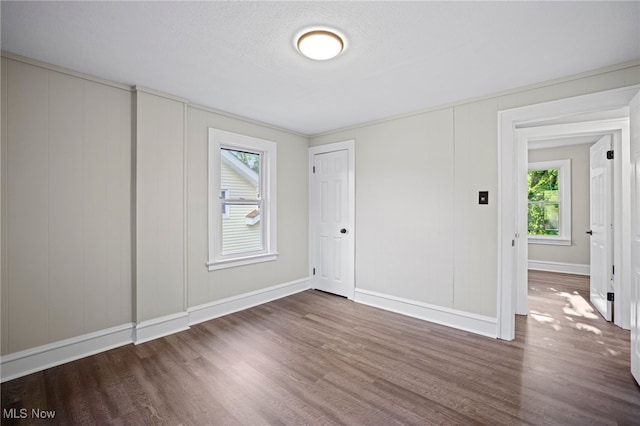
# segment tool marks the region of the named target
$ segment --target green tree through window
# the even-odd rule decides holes
[[[545,170],[530,170],[528,173],[528,231],[529,235],[559,235],[559,210],[560,208],[558,195],[558,169],[549,169]]]
[[[260,172],[260,156],[259,154],[241,151],[229,150],[233,155],[255,172],[258,173]]]

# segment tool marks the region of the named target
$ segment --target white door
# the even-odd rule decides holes
[[[631,371],[636,381],[640,384],[640,92],[632,100],[630,104],[630,134],[631,182],[631,277]]]
[[[351,232],[349,220],[349,157],[349,153],[346,149],[327,153],[315,154],[313,161],[312,184],[312,247],[313,253],[312,260],[313,288],[347,297],[351,297],[352,287],[349,271],[350,262],[352,262],[349,241],[351,237]]]
[[[590,148],[590,231],[591,235],[590,242],[590,301],[607,321],[612,321],[613,302],[608,301],[607,294],[613,291],[612,280],[613,276],[612,223],[613,161],[607,158],[607,152],[612,149],[612,140],[611,135],[605,135]]]

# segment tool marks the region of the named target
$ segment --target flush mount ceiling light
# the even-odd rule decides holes
[[[344,38],[339,35],[336,31],[329,29],[310,29],[305,31],[296,38],[296,47],[300,53],[309,58],[316,60],[326,60],[331,59],[337,56],[344,50],[345,46]]]

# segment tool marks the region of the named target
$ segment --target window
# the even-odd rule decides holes
[[[276,144],[273,142],[209,128],[209,258],[207,264],[209,270],[213,270],[273,260],[277,259],[276,239]]]
[[[530,243],[543,244],[571,245],[571,180],[570,160],[562,160],[530,163],[527,180],[528,216],[528,237]]]

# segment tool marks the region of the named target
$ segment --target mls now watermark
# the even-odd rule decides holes
[[[30,410],[23,408],[20,409],[16,408],[12,408],[10,409],[3,409],[2,413],[2,417],[6,419],[25,419],[29,418],[44,419],[51,419],[55,418],[56,414],[56,410],[43,410],[38,408],[34,408]]]

